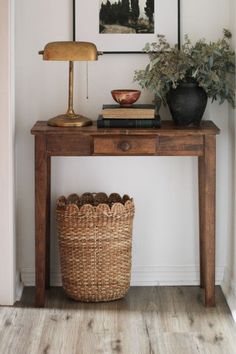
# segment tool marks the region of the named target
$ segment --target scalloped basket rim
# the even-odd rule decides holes
[[[84,193],[80,196],[75,193],[69,195],[68,197],[62,196],[58,198],[56,203],[57,207],[57,211],[63,210],[64,211],[73,211],[71,210],[82,212],[117,212],[126,210],[134,208],[133,198],[131,198],[125,193],[122,198],[118,193],[111,193],[109,196],[105,193]],[[93,196],[95,202],[97,195],[102,195],[107,198],[107,203],[111,197],[115,195],[122,200],[120,201],[114,202],[111,206],[102,200],[98,205],[92,205],[91,203],[87,202],[80,206],[76,203],[81,200],[84,195],[88,195]],[[70,198],[72,198],[75,200],[73,202],[69,202]],[[121,202],[125,200],[124,204]]]

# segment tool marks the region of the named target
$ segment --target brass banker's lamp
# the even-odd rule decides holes
[[[48,125],[52,126],[63,127],[71,127],[91,125],[92,121],[88,118],[74,112],[73,105],[73,87],[74,65],[73,61],[92,61],[97,60],[98,54],[95,44],[88,42],[69,42],[53,42],[49,43],[45,46],[44,50],[38,53],[43,55],[43,60],[65,61],[69,61],[69,88],[68,109],[66,113],[53,118],[48,121]]]

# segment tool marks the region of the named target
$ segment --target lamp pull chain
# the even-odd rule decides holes
[[[88,60],[86,63],[86,99],[89,99],[89,81],[88,66]]]

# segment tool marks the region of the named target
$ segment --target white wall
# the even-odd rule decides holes
[[[229,200],[229,230],[227,246],[227,260],[226,264],[224,280],[223,285],[223,290],[235,320],[236,322],[236,220],[235,216],[236,208],[236,188],[235,184],[236,170],[236,146],[235,142],[236,134],[236,125],[235,121],[236,117],[236,111],[230,108],[229,113],[229,179],[228,183],[231,194]],[[234,0],[230,0],[230,28],[233,35],[232,41],[232,45],[235,50],[236,48],[236,5]]]
[[[91,158],[54,158],[52,173],[52,207],[54,211],[56,197],[73,192],[98,191],[127,193],[134,197],[136,205],[136,214],[134,226],[133,261],[133,284],[198,284],[198,220],[197,193],[197,158],[147,157],[103,157]],[[67,100],[67,81],[68,69],[66,63],[43,62],[37,53],[49,41],[71,39],[71,1],[42,0],[37,2],[23,0],[16,2],[16,118],[17,140],[17,184],[18,188],[17,201],[18,218],[17,229],[20,242],[18,251],[23,280],[28,286],[34,282],[34,157],[33,137],[29,133],[36,120],[45,120],[66,110]],[[89,100],[86,99],[86,64],[81,62],[77,65],[75,105],[77,110],[95,120],[103,103],[111,103],[110,89],[128,87],[138,87],[132,82],[134,69],[145,67],[146,59],[145,55],[103,55],[98,62],[89,63]],[[225,239],[228,233],[228,202],[229,192],[227,187],[228,177],[228,105],[209,104],[206,110],[205,119],[212,119],[221,129],[221,134],[217,140],[217,283],[221,282],[226,261],[226,248]],[[229,26],[229,0],[210,0],[206,1],[182,0],[182,34],[189,33],[193,39],[201,37],[215,40],[221,35],[222,29]],[[52,265],[54,284],[58,281],[58,265],[57,253],[53,251]],[[144,92],[139,102],[152,102],[152,96]],[[52,240],[56,245],[55,228],[53,224]],[[169,111],[163,111],[162,115],[169,118]],[[212,12],[214,7],[214,16],[209,16]]]
[[[0,194],[1,198],[0,209],[0,305],[13,305],[15,298],[15,255],[14,222],[14,167],[14,138],[13,99],[13,94],[12,45],[12,24],[11,20],[13,13],[10,0],[0,0],[0,79],[0,167]]]

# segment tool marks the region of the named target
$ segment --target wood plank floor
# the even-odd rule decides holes
[[[21,302],[14,307],[0,307],[0,354],[113,354],[193,354],[197,353],[216,354],[236,354],[236,325],[233,320],[220,288],[216,288],[216,308],[206,309],[203,305],[203,292],[197,287],[132,287],[125,299],[108,303],[90,304],[79,303],[66,298],[61,288],[51,288],[47,294],[46,309],[33,309],[34,288],[25,288]]]

